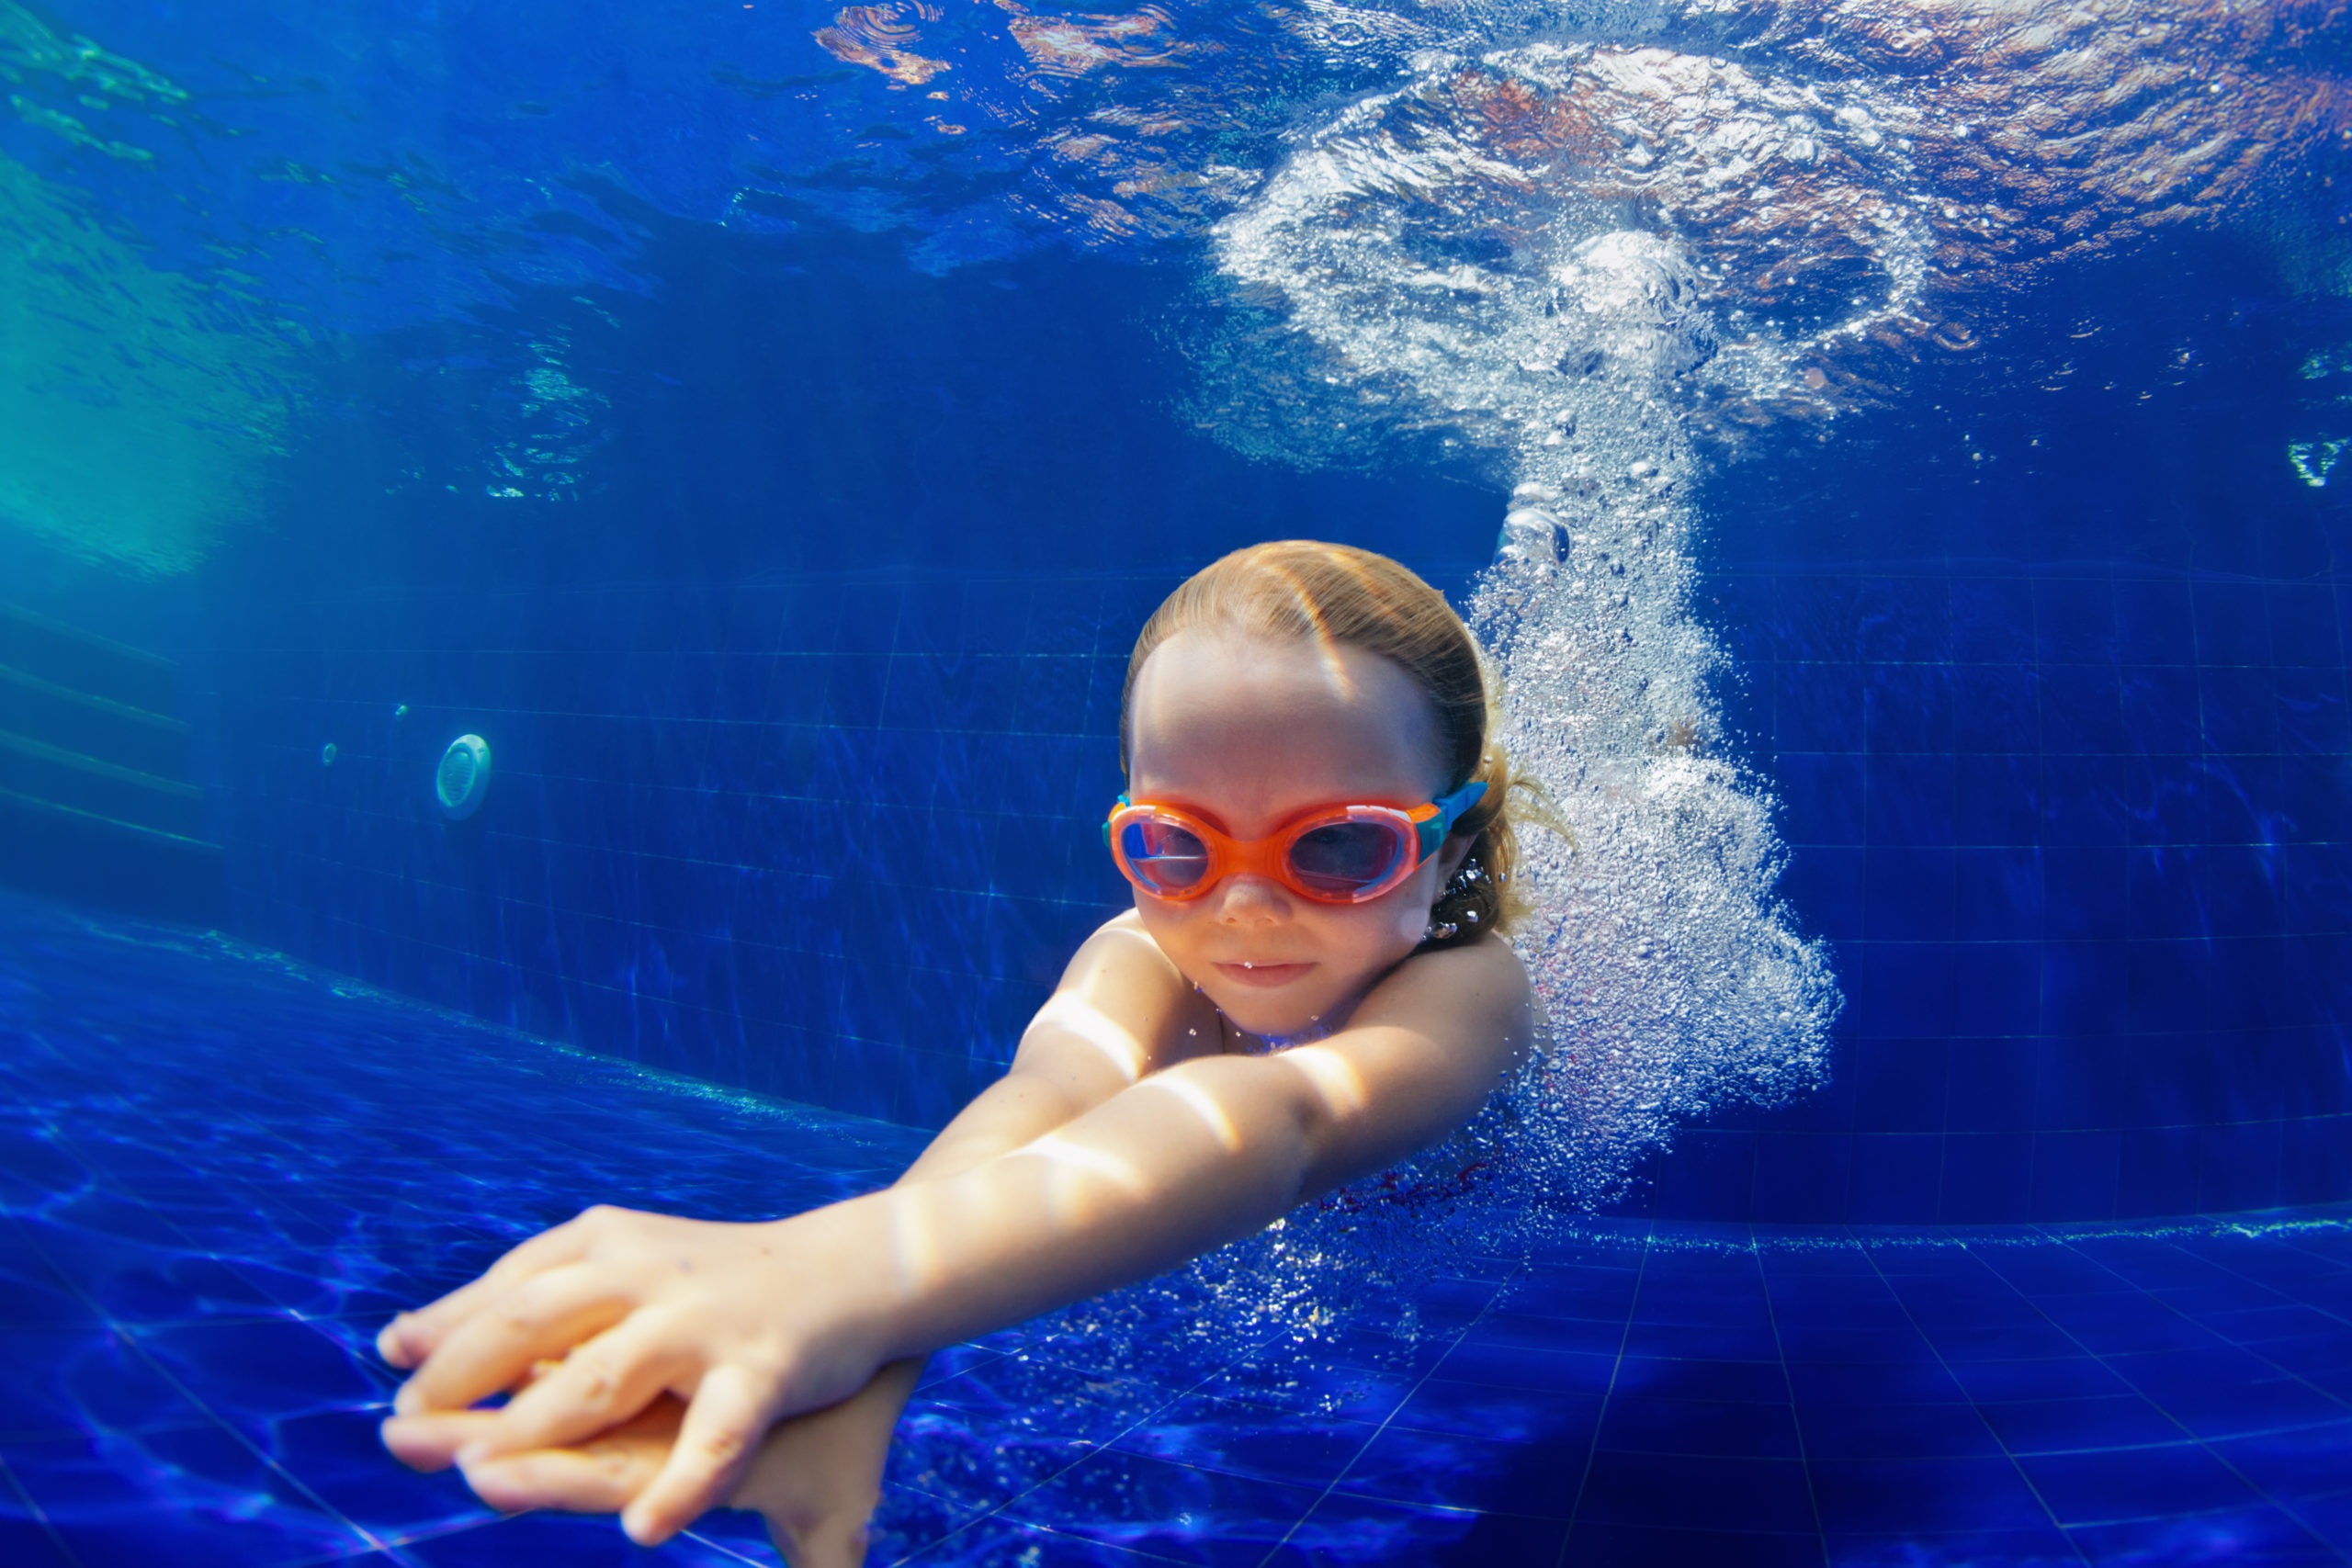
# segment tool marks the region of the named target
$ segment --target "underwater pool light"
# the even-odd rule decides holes
[[[455,739],[446,750],[435,773],[435,793],[444,814],[450,820],[465,820],[479,809],[489,786],[492,761],[490,747],[480,736],[469,733]]]

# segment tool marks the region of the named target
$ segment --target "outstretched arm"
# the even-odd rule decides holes
[[[962,1111],[899,1179],[899,1187],[956,1175],[1056,1129],[1157,1068],[1200,1052],[1199,1002],[1130,914],[1109,922],[1072,957],[1053,999],[1024,1033],[1009,1071]],[[922,1359],[887,1364],[856,1393],[842,1403],[785,1419],[768,1432],[729,1501],[763,1513],[778,1548],[793,1568],[827,1568],[863,1562],[865,1524],[876,1502],[891,1436],[920,1376]],[[506,1511],[545,1507],[590,1512],[620,1512],[657,1476],[674,1447],[684,1405],[666,1393],[639,1416],[576,1446],[502,1453],[467,1465],[467,1480],[485,1500]],[[485,1412],[389,1423],[387,1436],[402,1458],[422,1468],[440,1469],[492,1418]],[[431,1351],[450,1323],[447,1303],[398,1321],[384,1336],[388,1358],[413,1363]],[[1135,1028],[1114,1019],[1112,1009],[1135,1014]]]
[[[836,1402],[861,1388],[877,1367],[1152,1273],[1272,1219],[1304,1198],[1387,1164],[1459,1124],[1487,1094],[1530,1032],[1525,979],[1507,949],[1493,942],[1415,958],[1382,982],[1330,1040],[1263,1058],[1191,1057],[1150,1073],[1152,1053],[1120,1063],[1118,1031],[1100,1032],[1076,1009],[1069,1025],[1126,1085],[1057,1125],[959,1170],[768,1224],[729,1227],[600,1210],[524,1245],[475,1286],[433,1310],[431,1356],[400,1397],[402,1414],[454,1410],[514,1384],[535,1360],[580,1348],[489,1421],[469,1420],[480,1453],[564,1445],[624,1421],[666,1390],[692,1401],[670,1462],[624,1516],[633,1537],[658,1541],[724,1496],[756,1438],[775,1417]]]

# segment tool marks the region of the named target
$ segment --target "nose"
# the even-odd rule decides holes
[[[1214,893],[1216,917],[1223,923],[1253,926],[1272,924],[1287,918],[1290,912],[1288,893],[1273,879],[1253,873],[1238,873],[1227,878]]]

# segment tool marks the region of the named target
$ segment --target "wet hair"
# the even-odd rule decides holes
[[[1452,832],[1472,838],[1469,853],[1433,907],[1428,949],[1473,941],[1483,931],[1505,930],[1524,907],[1511,880],[1521,856],[1513,818],[1513,795],[1542,821],[1550,818],[1540,792],[1490,738],[1497,718],[1493,689],[1476,641],[1443,596],[1400,563],[1361,548],[1307,541],[1281,541],[1238,549],[1204,568],[1170,594],[1143,626],[1129,660],[1123,694],[1120,731],[1122,773],[1127,770],[1135,685],[1147,659],[1160,644],[1181,630],[1216,629],[1276,639],[1304,639],[1360,648],[1387,658],[1405,671],[1433,705],[1449,792],[1475,779],[1488,785],[1485,794],[1457,822]]]

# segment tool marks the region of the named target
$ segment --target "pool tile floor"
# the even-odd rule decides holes
[[[936,1357],[895,1452],[874,1559],[930,1564],[1532,1564],[2341,1563],[2352,1561],[2352,1210],[2217,1216],[2143,1226],[1905,1231],[1591,1224],[1528,1259],[1471,1258],[1426,1291],[1417,1347],[1338,1338],[1302,1362],[1247,1341],[1113,1369],[1070,1361],[1047,1323]],[[629,1546],[608,1519],[490,1514],[451,1476],[415,1476],[384,1456],[374,1434],[395,1379],[368,1347],[390,1312],[466,1279],[512,1241],[595,1200],[737,1217],[803,1208],[885,1182],[923,1141],[910,1130],[717,1092],[375,994],[227,943],[0,895],[0,1562],[17,1568],[775,1562],[752,1517],[723,1512],[654,1554]]]

